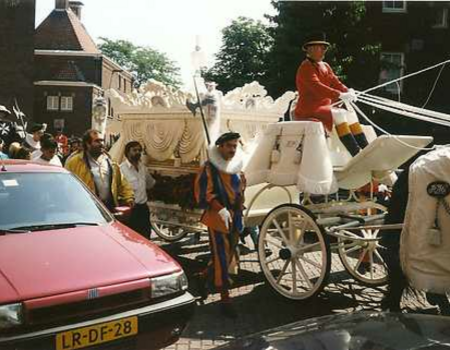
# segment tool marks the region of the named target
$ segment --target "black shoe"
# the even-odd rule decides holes
[[[352,156],[353,157],[357,155],[360,151],[361,150],[353,135],[351,134],[347,134],[345,135],[339,136],[340,139],[342,143]]]
[[[368,142],[366,137],[364,133],[359,133],[361,134],[355,134],[353,135],[358,145],[361,149],[363,149],[368,146]]]
[[[234,305],[230,302],[220,302],[220,310],[222,314],[223,315],[228,318],[232,319],[236,319],[238,316],[237,312],[234,307]]]

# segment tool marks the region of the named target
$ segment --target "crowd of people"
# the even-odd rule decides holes
[[[74,137],[68,138],[59,129],[54,136],[47,132],[45,124],[34,124],[22,142],[13,142],[7,148],[4,141],[0,139],[0,159],[14,159],[29,160],[40,164],[64,167],[77,176],[90,190],[94,192],[109,210],[113,212],[120,206],[126,206],[131,208],[130,217],[126,224],[149,239],[151,234],[150,215],[147,203],[147,191],[153,187],[155,182],[145,166],[141,163],[142,147],[138,142],[134,141],[128,143],[125,148],[125,159],[120,166],[111,159],[106,151],[104,140],[98,130],[89,130],[81,137]]]
[[[49,164],[59,166],[63,166],[69,157],[81,149],[81,139],[75,136],[70,138],[64,135],[61,130],[58,129],[55,136],[47,132],[47,128],[46,124],[34,124],[31,128],[29,133],[25,134],[25,139],[21,142],[13,142],[6,148],[5,142],[0,137],[0,155],[1,159],[16,159],[31,160],[38,163],[45,164]]]

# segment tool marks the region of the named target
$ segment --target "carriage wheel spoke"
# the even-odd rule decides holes
[[[321,265],[313,261],[308,258],[304,257],[306,256],[299,255],[298,258],[315,267],[319,269],[323,268],[322,267]]]
[[[277,229],[277,231],[283,239],[285,244],[288,245],[290,244],[290,242],[287,238],[283,230],[280,226],[277,220],[275,219],[273,219],[273,223]]]
[[[292,264],[292,268],[293,284],[293,289],[294,293],[296,292],[297,288],[297,278],[296,273],[297,275],[295,259],[293,259]]]
[[[278,248],[281,249],[283,248],[282,243],[282,241],[277,240],[275,237],[268,235],[267,234],[265,239],[267,243],[269,243]]]
[[[375,255],[380,261],[382,266],[383,265],[384,267],[385,263],[384,260],[377,250],[374,250]]]
[[[299,269],[301,274],[305,280],[309,287],[309,288],[313,288],[314,286],[311,282],[305,270],[304,269],[303,265],[296,259],[295,258],[294,262],[297,266]]]
[[[276,281],[278,285],[280,283],[282,278],[285,274],[288,266],[290,263],[289,259],[288,261],[287,259],[286,261],[281,271],[280,270],[280,275],[278,277]]]
[[[348,250],[343,249],[344,253],[347,254],[351,253],[358,250],[363,249],[360,245],[354,245],[353,247],[348,249]]]
[[[277,261],[281,259],[279,256],[277,256],[269,260],[267,260],[265,261],[266,265],[268,265]]]
[[[356,265],[354,269],[356,271],[358,271],[358,269],[360,266],[364,258],[367,253],[367,249],[365,249],[361,254]]]
[[[302,253],[317,246],[320,246],[321,244],[322,243],[318,242],[316,243],[315,243],[308,245],[302,247],[297,250],[297,254]]]
[[[371,251],[369,251],[369,255],[370,267],[370,277],[371,279],[375,278],[372,276],[374,275],[373,273],[374,267],[373,252]]]

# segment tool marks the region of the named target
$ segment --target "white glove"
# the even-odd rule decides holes
[[[222,208],[218,213],[220,216],[226,227],[228,231],[230,226],[230,225],[232,222],[232,218],[230,212],[226,209],[228,208]]]
[[[348,103],[355,102],[357,101],[357,97],[355,91],[352,89],[350,89],[346,92],[341,93],[339,97],[344,103]]]

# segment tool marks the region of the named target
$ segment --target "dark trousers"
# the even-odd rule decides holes
[[[145,237],[150,239],[151,230],[150,219],[150,212],[147,204],[135,204],[131,212],[128,226]]]

